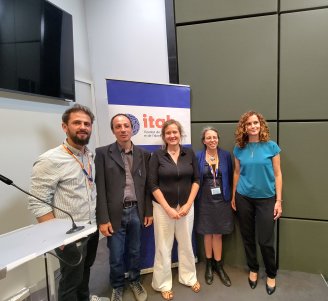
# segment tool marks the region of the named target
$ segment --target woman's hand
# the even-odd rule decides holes
[[[180,217],[180,216],[177,210],[169,206],[165,207],[167,208],[164,208],[169,217],[173,219],[179,219]]]
[[[178,213],[180,217],[184,217],[185,216],[189,213],[191,206],[187,203],[185,204],[179,208]]]
[[[277,201],[275,202],[274,211],[274,220],[277,220],[282,214],[282,203],[281,201]]]
[[[231,206],[234,211],[236,211],[236,208],[235,197],[232,197],[231,202]]]

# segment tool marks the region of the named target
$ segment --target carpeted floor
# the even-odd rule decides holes
[[[279,270],[277,278],[277,291],[271,296],[267,295],[265,288],[265,274],[261,270],[258,286],[253,290],[249,287],[247,279],[248,275],[246,269],[239,267],[224,266],[232,282],[232,286],[228,288],[224,286],[216,275],[212,285],[206,285],[204,278],[204,274],[205,266],[203,262],[197,263],[198,279],[203,287],[199,293],[193,293],[190,288],[180,284],[178,281],[178,268],[172,269],[173,277],[173,290],[175,295],[174,300],[191,301],[216,301],[220,300],[225,301],[263,301],[267,300],[274,301],[328,301],[328,287],[322,276],[318,274],[312,274],[301,272]],[[97,258],[91,272],[90,289],[91,293],[100,296],[110,297],[111,293],[111,288],[109,284],[109,275],[108,252],[106,244],[106,239],[102,239],[99,243]],[[151,288],[152,273],[142,275],[142,283],[148,291],[148,301],[163,301],[162,295]],[[127,284],[124,293],[123,301],[133,301],[134,297]]]

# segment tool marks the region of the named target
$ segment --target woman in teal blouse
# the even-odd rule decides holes
[[[282,175],[280,165],[280,148],[275,142],[270,140],[268,127],[266,122],[262,115],[253,111],[249,111],[242,115],[240,119],[235,133],[236,139],[236,145],[234,149],[235,163],[233,182],[232,207],[236,211],[239,223],[249,269],[250,270],[248,280],[250,286],[253,290],[257,284],[259,265],[257,260],[256,247],[256,241],[255,228],[257,232],[258,241],[261,251],[267,275],[266,284],[266,290],[269,295],[273,294],[276,288],[276,283],[275,278],[277,273],[277,269],[275,261],[274,236],[274,231],[275,221],[282,215]]]

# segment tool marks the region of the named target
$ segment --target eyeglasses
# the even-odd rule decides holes
[[[207,141],[214,140],[218,140],[218,137],[213,137],[207,136],[209,137],[205,137],[206,142]]]

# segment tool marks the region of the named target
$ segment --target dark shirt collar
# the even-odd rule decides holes
[[[185,155],[186,154],[186,150],[181,144],[180,146],[180,155]],[[166,147],[165,149],[164,147],[163,151],[165,154],[165,155],[169,156],[169,154]]]
[[[131,140],[131,147],[129,151],[127,153],[125,150],[117,141],[116,144],[117,142],[117,146],[118,148],[120,153],[125,153],[129,154],[129,153],[133,154],[133,144]]]

